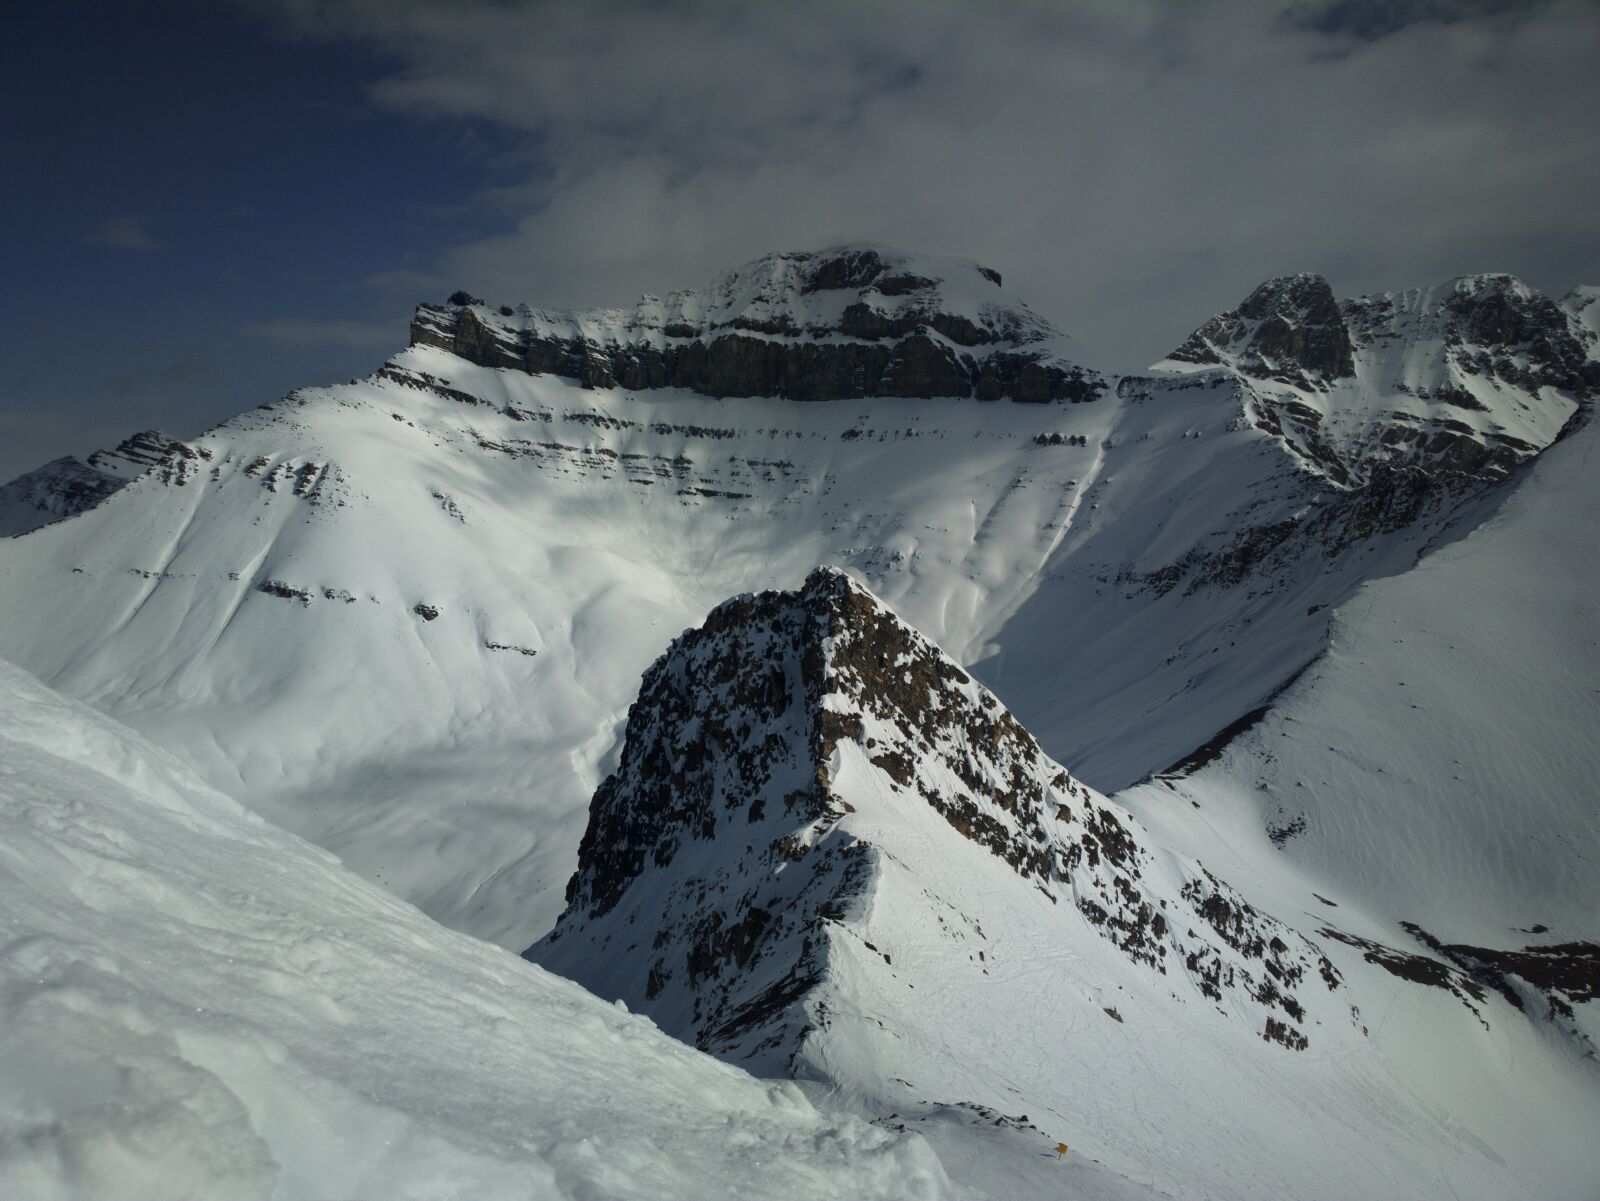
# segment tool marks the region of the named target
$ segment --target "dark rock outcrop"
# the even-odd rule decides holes
[[[1339,974],[1321,952],[1200,867],[1170,879],[1131,818],[1074,780],[979,683],[844,574],[819,568],[796,593],[769,592],[729,600],[651,666],[628,716],[621,763],[596,791],[561,921],[527,956],[644,1010],[666,1029],[730,1059],[776,1051],[791,1058],[819,1017],[813,990],[825,979],[835,930],[862,917],[885,858],[904,863],[904,849],[862,832],[852,821],[859,805],[879,806],[865,829],[876,831],[885,811],[914,829],[918,856],[971,843],[1006,866],[1022,903],[1045,904],[1090,940],[1103,940],[1145,971],[1187,980],[1200,997],[1258,1009],[1272,1040],[1299,1050],[1307,1044],[1304,986],[1336,989]],[[974,960],[987,937],[973,924]]]
[[[1177,361],[1208,365],[1232,361],[1242,372],[1257,378],[1276,379],[1306,387],[1355,375],[1351,338],[1338,304],[1326,279],[1313,273],[1271,279],[1259,287],[1236,309],[1210,319],[1168,357]]]
[[[1006,398],[1031,403],[1094,401],[1105,389],[1100,375],[1052,354],[1047,344],[1058,335],[1028,310],[996,300],[956,305],[946,300],[942,280],[910,270],[903,259],[874,249],[857,248],[825,253],[776,255],[737,271],[670,312],[646,298],[635,313],[554,314],[525,312],[513,321],[480,304],[420,305],[412,319],[411,344],[438,347],[482,366],[563,376],[591,388],[638,390],[675,387],[717,397],[769,396],[812,401],[878,396]],[[984,288],[999,286],[999,274],[972,265]],[[840,306],[839,292],[856,294]]]

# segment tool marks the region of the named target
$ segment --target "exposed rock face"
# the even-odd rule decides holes
[[[185,445],[179,440],[159,430],[146,430],[131,435],[112,449],[97,451],[88,458],[88,465],[101,472],[126,480],[131,480],[159,462],[176,449]]]
[[[1355,375],[1351,337],[1327,279],[1311,273],[1271,279],[1259,287],[1236,309],[1210,319],[1168,357],[1183,362],[1208,365],[1232,362],[1241,371],[1256,378],[1271,378],[1308,387]]]
[[[1103,941],[1148,971],[1183,979],[1201,997],[1257,1010],[1264,1038],[1296,1049],[1306,1046],[1304,993],[1337,989],[1339,974],[1315,946],[1257,910],[1197,864],[1172,878],[1130,816],[1074,780],[980,684],[842,573],[818,569],[796,593],[768,592],[729,601],[686,634],[649,670],[629,715],[621,764],[596,793],[563,918],[527,956],[645,1011],[671,1032],[730,1059],[774,1054],[791,1066],[806,1033],[824,1019],[832,939],[871,908],[884,855],[903,865],[931,853],[928,871],[949,871],[937,848],[975,844],[1004,866],[1019,904],[1041,906],[1070,936]],[[915,831],[905,846],[881,831],[885,813],[893,828]]]
[[[607,310],[584,313],[496,310],[480,304],[420,305],[412,321],[411,344],[440,347],[480,365],[574,378],[587,387],[635,390],[678,387],[717,397],[778,396],[800,400],[830,400],[871,396],[1008,398],[1032,403],[1093,401],[1105,388],[1099,375],[1061,357],[1060,334],[1020,304],[1003,301],[999,274],[972,263],[908,255],[873,247],[848,247],[832,251],[772,255],[726,274],[704,290],[644,298],[633,311]]]
[[[1600,366],[1589,356],[1594,337],[1573,297],[1560,306],[1509,275],[1464,276],[1443,286],[1336,301],[1322,276],[1298,275],[1265,282],[1239,307],[1204,324],[1158,368],[1227,370],[1247,385],[1246,415],[1339,485],[1358,484],[1386,471],[1410,468],[1483,480],[1500,480],[1554,439],[1579,406],[1600,390]]]
[[[1461,374],[1529,391],[1549,387],[1579,397],[1600,386],[1600,366],[1590,362],[1581,330],[1570,312],[1509,274],[1486,274],[1459,278],[1439,288],[1367,296],[1344,302],[1341,308],[1358,347],[1370,347],[1402,339],[1441,342],[1445,361]]]

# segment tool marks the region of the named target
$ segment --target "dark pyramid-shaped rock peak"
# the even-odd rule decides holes
[[[1073,779],[980,683],[846,575],[822,568],[795,591],[740,596],[720,606],[649,668],[628,717],[620,764],[596,791],[563,916],[528,957],[649,1014],[665,1029],[731,1059],[759,1059],[764,1070],[788,1070],[815,1018],[837,928],[866,920],[888,861],[964,911],[989,904],[995,889],[1069,940],[1078,939],[1159,975],[1187,976],[1198,995],[1259,1010],[1268,1037],[1289,1046],[1304,1046],[1302,988],[1334,988],[1337,973],[1313,945],[1257,910],[1197,864],[1175,877],[1131,817]],[[930,907],[920,919],[933,928],[941,913]]]
[[[1327,280],[1319,274],[1302,273],[1268,280],[1253,291],[1238,308],[1216,316],[1197,329],[1185,343],[1167,356],[1174,361],[1206,365],[1231,365],[1252,377],[1278,379],[1305,387],[1354,375],[1353,347],[1341,310]]]
[[[172,449],[184,445],[156,429],[133,434],[113,448],[97,450],[85,461],[73,456],[63,456],[0,486],[0,537],[16,536],[99,506],[156,463],[161,462]]]

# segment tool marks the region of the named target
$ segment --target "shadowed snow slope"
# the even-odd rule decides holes
[[[660,1033],[654,1026],[500,950],[442,929],[408,906],[343,871],[327,854],[267,826],[138,737],[0,663],[0,1197],[23,1199],[256,1201],[325,1198],[561,1198],[942,1197],[944,1175],[921,1139],[817,1113],[792,1085],[763,1084]]]
[[[877,1120],[926,1132],[959,1185],[975,1195],[1280,1198],[1575,1197],[1600,1173],[1600,1154],[1583,1133],[1600,1121],[1600,1083],[1589,1035],[1600,948],[1583,945],[1513,964],[1530,979],[1488,981],[1352,908],[1319,901],[1290,874],[1242,867],[1243,889],[1157,842],[1123,808],[1072,779],[983,687],[845,576],[819,570],[799,592],[740,597],[720,607],[651,667],[629,719],[620,766],[599,789],[562,920],[528,956],[655,1017],[666,1030],[761,1072],[785,1071]],[[1522,989],[1553,966],[1564,982],[1547,999]],[[1044,1154],[1059,1138],[1078,1152],[1068,1169]]]

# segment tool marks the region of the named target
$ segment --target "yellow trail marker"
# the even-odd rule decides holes
[[[1058,1161],[1062,1158],[1069,1149],[1065,1143],[1058,1143],[1056,1149],[1058,1153]]]

